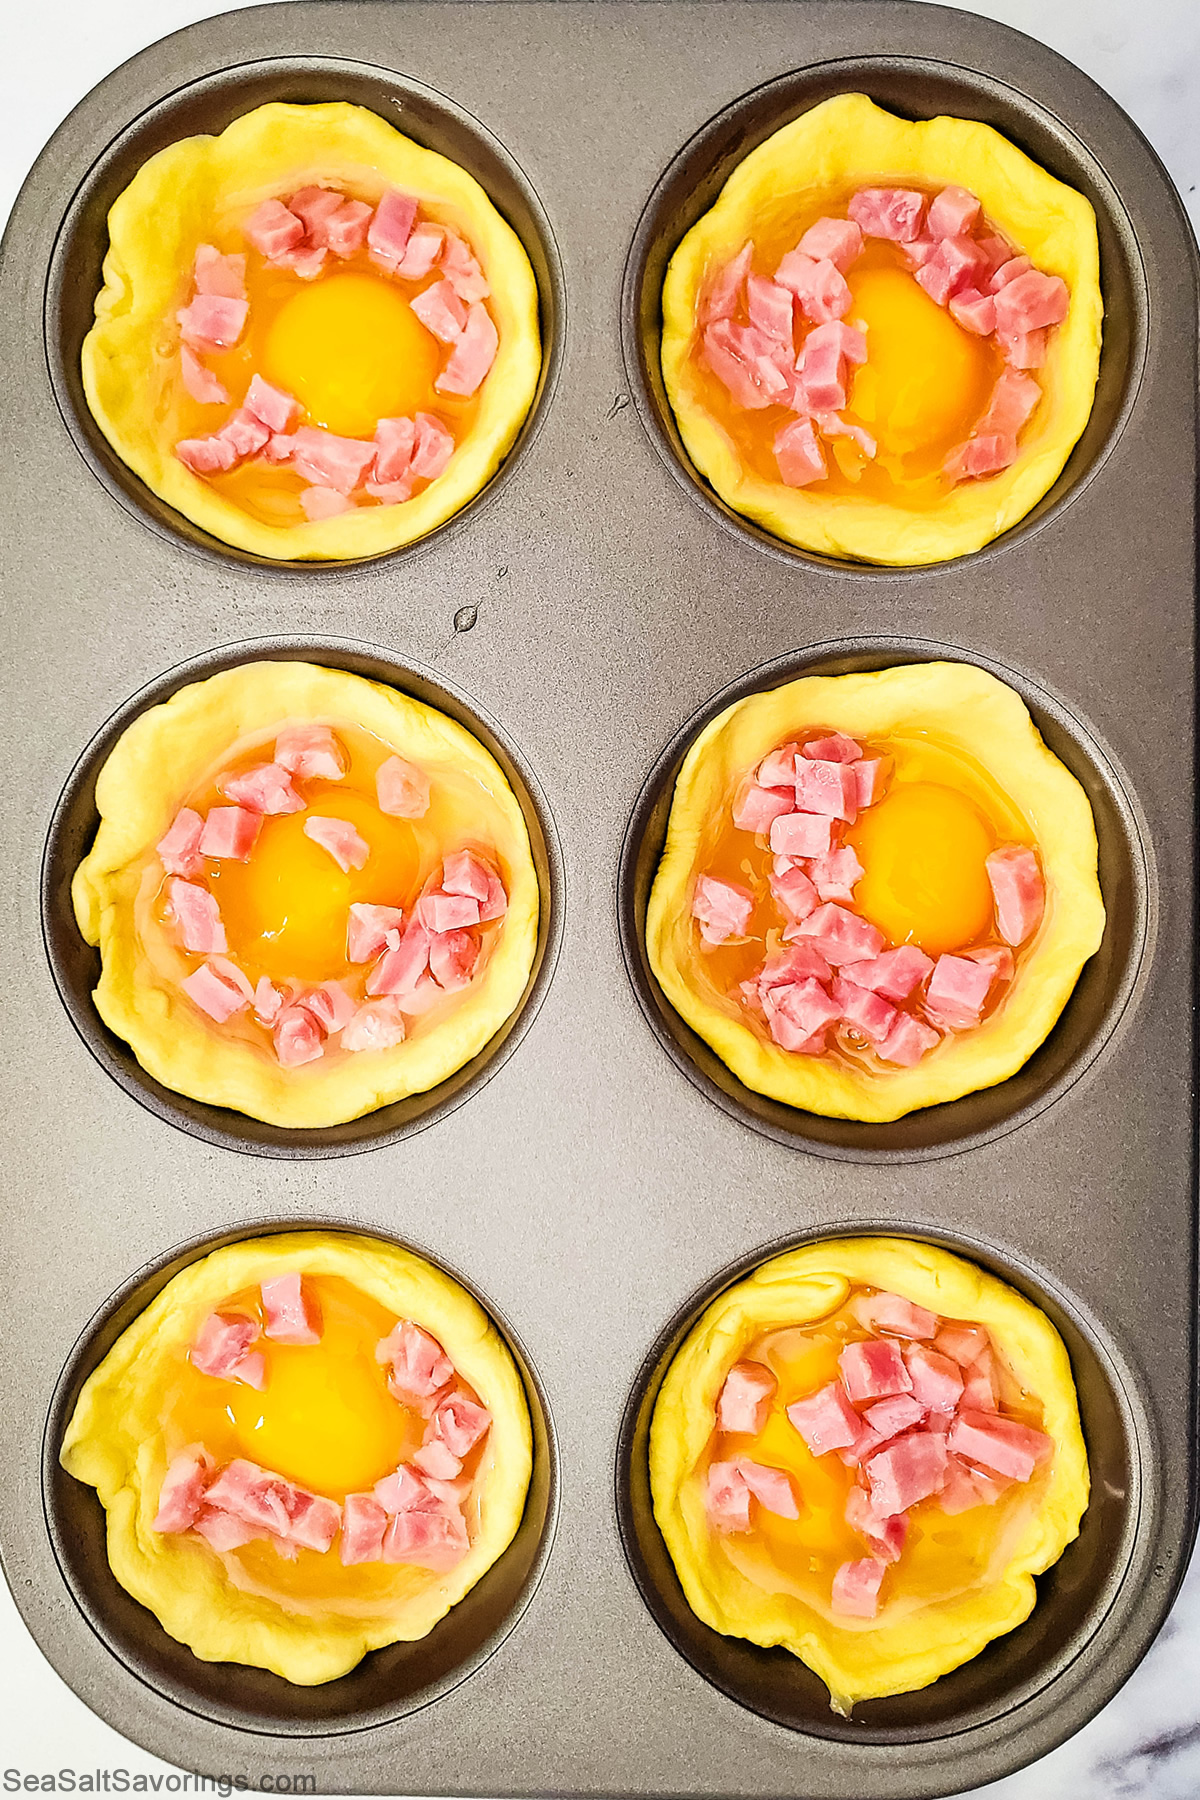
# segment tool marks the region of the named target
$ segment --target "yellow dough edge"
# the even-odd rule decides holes
[[[1099,365],[1103,311],[1095,214],[1087,198],[1060,182],[987,124],[944,117],[913,123],[890,115],[861,94],[829,98],[774,134],[738,164],[714,205],[685,236],[670,261],[663,289],[662,366],[666,388],[688,455],[727,504],[786,542],[824,555],[902,566],[944,561],[980,549],[1025,516],[1056,481],[1091,412]],[[1013,466],[986,481],[959,483],[937,507],[920,511],[874,499],[819,493],[764,480],[746,468],[732,441],[696,399],[690,376],[697,298],[708,273],[734,256],[754,231],[760,212],[786,195],[821,194],[848,183],[904,183],[963,185],[979,197],[989,218],[1045,273],[1062,277],[1071,293],[1068,319],[1051,334],[1045,366],[1035,372],[1045,396]]]
[[[652,969],[671,1005],[747,1087],[791,1106],[826,1116],[882,1122],[1000,1083],[1021,1068],[1048,1034],[1069,998],[1083,965],[1101,943],[1106,915],[1097,878],[1097,844],[1091,808],[1081,785],[1045,746],[1018,694],[990,674],[972,665],[930,662],[901,666],[869,674],[803,678],[734,703],[709,724],[690,747],[677,780],[663,855],[647,908],[646,943]],[[872,1077],[819,1059],[792,1054],[756,1036],[733,1001],[696,973],[695,930],[690,909],[699,848],[706,825],[730,799],[734,784],[772,749],[810,724],[878,740],[903,730],[921,730],[972,757],[988,769],[1034,830],[1046,886],[1046,912],[1002,1007],[972,1031],[951,1035],[914,1067]]]
[[[532,402],[541,368],[537,285],[524,247],[475,179],[455,163],[414,143],[365,108],[341,102],[313,105],[267,104],[234,121],[220,136],[184,139],[150,158],[113,205],[96,320],[82,347],[82,373],[89,409],[118,455],[159,497],[196,525],[236,549],[278,560],[360,559],[385,553],[424,536],[457,512],[484,486],[509,452]],[[176,457],[170,419],[154,415],[148,400],[161,379],[161,343],[177,349],[174,313],[188,299],[184,288],[197,242],[204,240],[215,217],[239,222],[264,201],[323,180],[373,204],[389,186],[415,197],[428,217],[454,228],[469,241],[492,288],[488,302],[501,340],[495,361],[483,384],[476,420],[442,476],[403,505],[360,508],[328,520],[274,527],[256,520],[186,468]]]
[[[1088,1464],[1069,1359],[1060,1337],[1043,1313],[1008,1285],[950,1252],[909,1240],[869,1237],[828,1240],[773,1259],[715,1299],[694,1327],[667,1372],[654,1409],[648,1455],[655,1515],[691,1609],[711,1628],[767,1647],[781,1645],[801,1659],[827,1685],[837,1710],[847,1712],[856,1701],[916,1690],[958,1667],[1027,1618],[1037,1600],[1033,1577],[1050,1567],[1076,1535],[1089,1498]],[[854,1284],[891,1291],[943,1315],[987,1326],[1018,1379],[1043,1404],[1043,1430],[1055,1440],[1056,1454],[1043,1503],[1018,1540],[1000,1582],[955,1601],[907,1613],[894,1624],[857,1621],[834,1626],[794,1596],[768,1593],[739,1573],[724,1555],[706,1520],[702,1479],[696,1472],[714,1429],[714,1408],[726,1374],[754,1339],[775,1328],[818,1321],[844,1302]]]
[[[143,713],[125,730],[99,774],[95,798],[101,821],[93,847],[76,872],[71,892],[81,934],[101,952],[102,974],[93,998],[104,1023],[130,1044],[142,1068],[171,1090],[280,1126],[317,1128],[340,1123],[439,1085],[483,1049],[521,1003],[536,954],[540,895],[524,814],[497,761],[469,731],[442,713],[389,687],[337,670],[298,661],[247,663],[184,688],[170,700]],[[176,984],[144,953],[137,924],[137,898],[145,867],[188,792],[229,762],[241,741],[270,735],[289,720],[361,726],[437,779],[439,769],[464,772],[480,782],[481,835],[493,841],[510,902],[483,975],[462,993],[452,1014],[432,1029],[389,1050],[359,1053],[329,1067],[321,1060],[286,1071],[266,1049],[227,1037],[201,1015]]]
[[[506,1345],[478,1303],[447,1275],[408,1251],[374,1238],[303,1232],[231,1244],[178,1273],[123,1334],[84,1385],[61,1447],[60,1462],[73,1477],[95,1487],[106,1510],[108,1561],[119,1584],[156,1615],[166,1632],[204,1661],[230,1661],[268,1669],[297,1685],[317,1685],[346,1674],[370,1649],[421,1638],[471,1589],[511,1543],[522,1518],[532,1467],[532,1436],[524,1388]],[[435,1335],[492,1415],[478,1536],[463,1561],[445,1575],[412,1568],[408,1589],[391,1608],[366,1619],[291,1615],[272,1600],[239,1590],[227,1579],[221,1559],[199,1540],[151,1530],[168,1459],[156,1408],[158,1392],[174,1361],[186,1353],[206,1315],[224,1298],[285,1270],[344,1278],[401,1318],[410,1318]]]

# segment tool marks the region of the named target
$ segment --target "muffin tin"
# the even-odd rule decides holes
[[[279,5],[211,20],[152,47],[100,84],[47,145],[15,208],[0,263],[7,553],[0,579],[13,634],[5,681],[11,781],[3,853],[18,906],[0,950],[8,1012],[9,1268],[0,1542],[16,1600],[40,1646],[75,1691],[122,1732],[180,1767],[350,1793],[930,1797],[988,1782],[1046,1752],[1101,1707],[1142,1656],[1169,1607],[1194,1535],[1196,1342],[1193,979],[1196,260],[1178,199],[1136,129],[1089,80],[1046,49],[994,23],[922,5],[867,3],[374,5]],[[92,824],[96,764],[130,713],[195,676],[250,656],[311,656],[394,682],[471,723],[510,771],[532,827],[545,903],[539,968],[508,1036],[442,1092],[339,1132],[284,1136],[154,1089],[86,1002],[94,961],[72,933],[66,888]],[[1110,933],[1046,1046],[1005,1088],[881,1128],[795,1118],[738,1089],[664,1006],[644,963],[639,927],[674,770],[694,730],[727,699],[811,668],[862,668],[931,655],[977,660],[1014,684],[1096,807]],[[361,565],[278,567],[225,551],[159,506],[112,460],[82,411],[73,365],[98,280],[105,208],[148,153],[183,133],[219,127],[265,98],[363,102],[476,172],[523,238],[539,279],[548,356],[541,395],[514,455],[475,503],[421,545]],[[724,509],[686,464],[654,371],[655,295],[667,255],[739,157],[796,111],[847,88],[915,117],[946,110],[989,120],[1093,199],[1100,220],[1108,331],[1096,414],[1060,482],[1029,519],[979,555],[930,569],[882,570],[825,562],[774,542]],[[420,1646],[378,1653],[344,1681],[304,1691],[181,1653],[110,1578],[96,1497],[58,1472],[56,1446],[77,1385],[123,1324],[182,1261],[236,1235],[311,1222],[382,1233],[433,1257],[481,1295],[518,1354],[538,1432],[538,1473],[522,1533],[483,1585]],[[864,1229],[909,1232],[972,1254],[1043,1304],[1071,1347],[1093,1462],[1095,1504],[1027,1623],[932,1689],[832,1715],[814,1678],[790,1657],[706,1632],[684,1607],[649,1510],[643,1449],[648,1413],[671,1348],[713,1292],[786,1244]]]

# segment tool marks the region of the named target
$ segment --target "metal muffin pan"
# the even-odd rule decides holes
[[[1,840],[18,905],[0,944],[0,974],[22,1005],[10,1040],[7,1153],[12,1251],[3,1330],[12,1397],[1,1427],[0,1542],[18,1606],[54,1667],[111,1724],[174,1763],[212,1773],[305,1775],[330,1792],[911,1797],[950,1793],[996,1778],[1045,1752],[1094,1714],[1138,1662],[1166,1613],[1193,1541],[1196,1345],[1193,978],[1196,263],[1182,211],[1152,152],[1112,102],[1052,52],[984,19],[897,0],[577,5],[356,4],[272,6],[208,21],[149,49],[98,87],[47,145],[15,209],[0,260],[6,616],[14,621],[5,690],[12,793]],[[217,667],[232,643],[248,653],[364,654],[400,685],[433,681],[506,747],[542,819],[562,948],[536,1018],[456,1110],[359,1156],[251,1155],[129,1102],[70,1027],[42,943],[41,857],[64,784],[104,721],[172,669]],[[840,1144],[772,1135],[647,1030],[621,954],[636,944],[635,884],[617,871],[649,770],[665,793],[671,757],[714,700],[824,656],[906,658],[942,648],[1011,676],[1096,802],[1113,932],[1010,1116],[969,1119],[934,1143]],[[54,1472],[58,1408],[121,1305],[186,1246],[262,1228],[262,1222],[370,1229],[425,1249],[486,1296],[553,1408],[559,1523],[536,1591],[492,1655],[488,1635],[427,1687],[380,1680],[368,1659],[355,1694],[308,1693],[288,1719],[243,1671],[237,1723],[196,1685],[170,1689],[147,1623],[71,1555],[90,1501]],[[348,69],[401,97],[397,121],[419,137],[442,120],[537,257],[553,352],[536,433],[453,528],[367,565],[296,569],[250,563],[152,515],[56,396],[95,285],[101,176],[142,121],[167,117],[177,97],[248,95],[264,68],[295,98],[322,98]],[[1101,218],[1111,330],[1098,418],[1061,493],[994,547],[960,562],[909,572],[821,564],[725,519],[678,461],[647,398],[653,318],[628,284],[687,228],[682,185],[657,190],[684,148],[710,141],[704,180],[791,112],[845,85],[920,117],[947,104],[994,122],[1095,198]],[[762,1672],[753,1646],[696,1644],[672,1614],[669,1570],[648,1578],[654,1541],[635,1436],[671,1338],[715,1287],[790,1241],[861,1229],[903,1230],[962,1247],[1045,1301],[1072,1345],[1097,1478],[1097,1508],[1025,1626],[945,1684],[835,1720],[800,1667]],[[90,193],[77,293],[55,246]],[[43,1502],[67,1548],[65,1584]],[[86,775],[70,789],[85,833]]]

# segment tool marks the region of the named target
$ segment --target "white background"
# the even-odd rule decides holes
[[[1194,1800],[1200,1795],[1200,1557],[1169,1622],[1146,1662],[1107,1709],[1071,1742],[1018,1776],[976,1791],[979,1800]],[[1196,0],[991,0],[972,5],[965,8],[1003,21],[1041,39],[1079,64],[1121,103],[1150,138],[1183,195],[1195,224],[1200,221],[1200,3]],[[207,0],[28,0],[6,16],[0,53],[0,223],[5,219],[22,181],[46,139],[85,93],[128,57],[169,32],[233,7]],[[91,1714],[45,1663],[0,1583],[0,1792],[8,1769],[40,1776],[66,1767],[166,1773],[168,1766],[134,1747]]]

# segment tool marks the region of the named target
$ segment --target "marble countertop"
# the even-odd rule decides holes
[[[1061,1748],[1017,1775],[973,1792],[973,1800],[1196,1800],[1200,1793],[1200,1554],[1159,1638],[1139,1670],[1103,1712]],[[982,4],[958,3],[1038,37],[1082,66],[1126,108],[1162,157],[1200,230],[1200,4],[1185,0],[987,0]],[[162,35],[247,0],[45,0],[19,8],[6,22],[3,66],[0,72],[0,225],[44,140],[84,94],[119,63]],[[0,1691],[6,1700],[0,1731],[0,1784],[14,1792],[12,1771],[40,1778],[62,1769],[120,1771],[166,1779],[171,1768],[130,1744],[98,1719],[59,1679],[32,1642],[6,1589],[0,1584]]]

